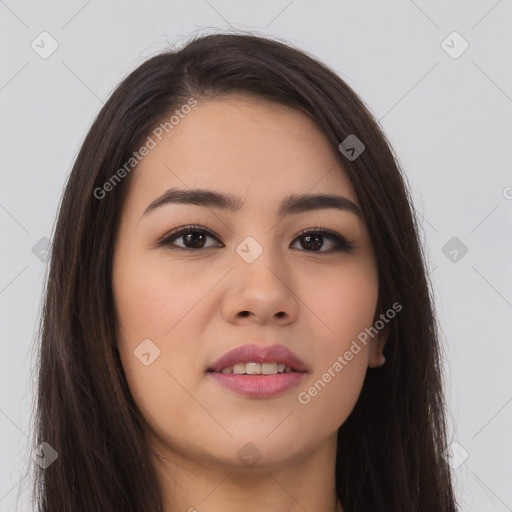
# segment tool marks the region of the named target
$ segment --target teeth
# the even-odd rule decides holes
[[[245,373],[248,374],[252,375],[256,374],[257,375],[262,373],[262,364],[260,363],[256,363],[250,362],[246,364],[246,368]]]
[[[251,362],[246,363],[238,363],[232,366],[226,367],[221,370],[221,373],[243,375],[241,374],[256,375],[275,375],[279,373],[287,373],[293,371],[291,367],[282,363],[272,362],[263,363]]]
[[[239,364],[235,364],[232,368],[232,372],[235,374],[245,374],[246,372],[246,364],[242,363],[237,363]]]
[[[262,369],[261,373],[265,375],[274,375],[278,373],[278,365],[275,361],[274,363],[263,363],[262,365]]]

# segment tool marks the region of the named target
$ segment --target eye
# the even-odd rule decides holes
[[[195,250],[204,248],[204,242],[207,237],[218,239],[210,233],[207,229],[195,225],[191,225],[178,228],[167,234],[163,239],[158,242],[158,246],[165,246],[171,249]],[[175,240],[182,239],[185,246],[176,245]]]
[[[196,225],[190,225],[177,228],[169,233],[157,243],[157,246],[175,250],[195,251],[209,247],[205,246],[205,242],[209,237],[220,243],[218,238],[207,229]],[[320,227],[306,230],[300,233],[293,241],[302,241],[301,245],[307,249],[306,252],[329,252],[343,251],[350,252],[354,247],[341,235],[333,231]],[[330,240],[332,245],[331,249],[319,251],[324,245],[324,239]],[[183,245],[179,245],[175,242],[181,239]]]
[[[331,230],[320,227],[319,228],[309,229],[302,232],[297,236],[295,240],[304,240],[301,245],[309,248],[308,252],[329,252],[344,251],[349,252],[353,250],[353,246],[341,235]],[[329,250],[318,251],[317,249],[323,247],[324,245],[323,239],[329,239],[333,247]]]

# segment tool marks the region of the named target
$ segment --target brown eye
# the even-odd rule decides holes
[[[315,230],[309,230],[300,234],[295,240],[302,240],[304,241],[300,244],[307,249],[307,252],[320,252],[349,251],[353,249],[353,246],[347,242],[345,238],[338,234],[329,230],[321,229],[317,229]],[[324,244],[324,239],[329,239],[333,246],[329,249],[320,251],[319,249],[323,248]]]
[[[207,238],[218,239],[206,229],[196,226],[185,226],[173,231],[164,237],[158,244],[160,246],[165,246],[172,249],[195,250],[205,248],[205,242]],[[178,245],[174,242],[180,239],[182,240],[183,246]]]

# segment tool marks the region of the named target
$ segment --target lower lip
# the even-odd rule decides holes
[[[216,372],[209,372],[208,375],[223,387],[240,395],[253,398],[268,398],[277,396],[298,385],[307,372],[291,372],[273,375],[246,375],[228,374]]]

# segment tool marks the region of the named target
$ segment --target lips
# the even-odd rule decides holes
[[[224,369],[231,367],[237,364],[258,363],[274,363],[287,366],[293,371],[298,372],[307,372],[305,364],[291,350],[284,346],[279,344],[267,345],[247,344],[236,348],[228,352],[210,366],[207,371],[219,373]]]
[[[280,396],[298,385],[306,379],[308,371],[304,363],[290,350],[282,345],[270,345],[264,346],[255,344],[251,344],[235,348],[224,355],[207,369],[207,376],[224,389],[243,397],[255,399],[268,399]]]

